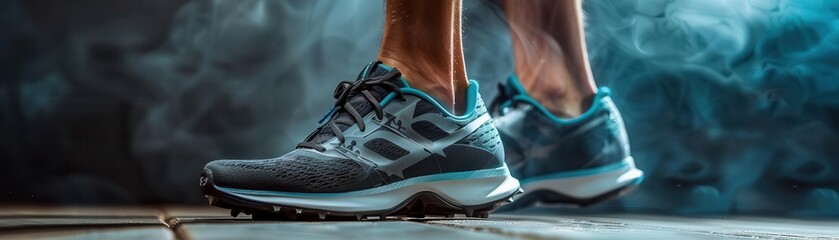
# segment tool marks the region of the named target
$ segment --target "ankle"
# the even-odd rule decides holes
[[[594,100],[595,94],[590,94],[580,95],[576,94],[559,97],[547,97],[538,94],[536,95],[532,95],[533,98],[555,116],[562,118],[572,118],[580,116],[590,108]]]
[[[554,115],[563,118],[572,118],[580,115],[589,109],[593,101],[596,91],[593,86],[586,85],[584,86],[579,86],[575,84],[585,81],[562,81],[554,78],[546,79],[530,79],[528,80],[522,79],[522,83],[529,96],[533,98]]]
[[[589,72],[586,68],[575,66],[564,58],[560,50],[543,52],[541,56],[518,57],[516,64],[516,72],[522,85],[530,96],[536,100],[556,116],[566,118],[579,116],[589,108],[596,92],[596,88]]]
[[[382,47],[378,58],[386,64],[398,68],[411,86],[425,92],[436,99],[442,105],[453,111],[457,108],[456,101],[461,101],[461,94],[468,85],[462,51],[461,34],[461,4],[459,0],[449,1],[445,0],[427,1],[389,0],[385,2],[387,12],[382,40]]]
[[[448,70],[448,66],[437,66],[431,61],[424,61],[417,59],[413,59],[410,64],[405,64],[395,58],[389,56],[389,54],[382,52],[379,57],[380,62],[398,69],[401,73],[403,78],[414,88],[422,91],[436,100],[444,107],[450,110],[454,109],[455,103],[455,90],[451,83],[452,76]]]

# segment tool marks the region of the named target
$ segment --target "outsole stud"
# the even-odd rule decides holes
[[[474,217],[474,209],[469,207],[468,207],[464,208],[464,209],[466,213],[466,217]]]

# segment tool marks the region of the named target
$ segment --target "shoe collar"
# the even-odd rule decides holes
[[[472,118],[475,113],[479,96],[479,91],[478,93],[479,86],[478,82],[474,80],[469,80],[469,84],[466,90],[466,112],[460,115],[454,114],[440,104],[440,101],[435,98],[416,88],[412,88],[407,80],[403,76],[399,78],[405,86],[400,89],[403,94],[414,95],[434,105],[438,110],[449,118],[456,120],[466,120]],[[390,93],[380,102],[380,106],[384,107],[392,100],[396,97],[397,93]],[[376,67],[390,71],[394,68],[379,62]]]
[[[575,124],[586,120],[596,113],[599,109],[603,108],[603,100],[609,98],[612,93],[610,88],[606,87],[600,87],[592,100],[592,104],[584,113],[579,116],[571,118],[565,118],[556,116],[548,110],[540,103],[535,99],[529,95],[521,84],[517,75],[513,75],[507,79],[507,83],[503,90],[505,95],[511,98],[500,105],[500,109],[504,109],[516,104],[523,104],[530,105],[533,109],[553,122],[559,124]]]

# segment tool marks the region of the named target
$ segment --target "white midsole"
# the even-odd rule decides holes
[[[522,188],[525,192],[525,194],[535,192],[541,190],[548,190],[562,194],[566,196],[582,199],[592,198],[625,186],[635,183],[638,179],[643,177],[643,172],[635,167],[634,159],[630,156],[623,160],[623,166],[619,168],[585,175],[553,178],[534,181],[523,181]]]
[[[487,176],[455,180],[445,180],[413,183],[400,186],[405,180],[391,184],[399,187],[383,186],[385,191],[365,191],[359,194],[278,194],[265,191],[254,191],[223,188],[216,187],[218,190],[237,197],[262,203],[339,212],[361,212],[382,211],[395,208],[416,193],[427,191],[432,192],[449,202],[461,206],[472,206],[495,202],[509,197],[519,190],[519,182],[511,176],[504,165],[505,174],[496,176]],[[482,175],[479,169],[474,175],[478,176]]]

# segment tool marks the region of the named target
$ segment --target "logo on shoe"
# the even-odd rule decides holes
[[[406,130],[402,125],[402,120],[397,119],[396,116],[393,115],[389,113],[385,112],[384,114],[386,119],[388,120],[383,123],[384,126],[387,126],[397,130],[401,132],[402,131]]]
[[[199,180],[200,187],[201,186],[205,186],[208,182],[208,178],[204,176],[201,176]]]
[[[342,142],[340,146],[345,148],[352,152],[357,153],[355,154],[360,154],[359,150],[354,150],[354,149],[357,144],[356,140],[352,140],[348,146],[345,141],[343,144]]]

